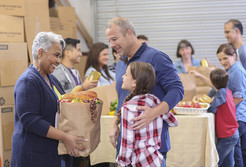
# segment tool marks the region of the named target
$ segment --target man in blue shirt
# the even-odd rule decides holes
[[[244,43],[243,38],[243,27],[242,23],[238,20],[234,19],[231,19],[225,23],[224,28],[225,38],[227,39],[228,43],[232,44],[236,49],[237,51],[237,55],[238,55],[241,62],[244,68],[246,69],[246,43]]]
[[[241,22],[239,20],[235,19],[230,19],[225,23],[224,28],[225,38],[227,39],[228,43],[232,44],[235,48],[238,56],[239,56],[240,61],[245,70],[246,70],[246,43],[244,43],[243,38],[243,26]],[[246,134],[242,135],[241,136],[241,145],[242,153],[244,158],[243,159],[244,166],[246,166]]]
[[[117,112],[122,105],[125,98],[130,92],[121,88],[122,82],[122,77],[125,73],[127,67],[130,62],[137,61],[141,61],[146,62],[152,64],[155,70],[156,74],[156,84],[151,93],[158,97],[162,101],[160,105],[154,108],[142,107],[137,108],[140,110],[144,110],[144,113],[140,116],[133,119],[134,123],[133,128],[136,129],[140,129],[147,126],[151,122],[158,116],[168,112],[170,110],[183,98],[184,92],[182,84],[175,68],[169,56],[162,52],[146,45],[146,43],[142,43],[138,41],[133,24],[125,18],[121,17],[116,17],[109,21],[106,26],[106,34],[112,48],[116,50],[121,57],[116,66],[116,88],[118,95],[118,101]],[[166,157],[166,153],[170,150],[170,142],[168,128],[166,123],[163,123],[163,128],[161,137],[162,141],[160,152]],[[117,117],[115,117],[111,125],[110,132],[110,141],[115,148],[117,148],[118,152],[120,147],[116,147],[116,140],[118,139],[118,146],[122,136],[119,136],[119,129],[117,125]],[[162,166],[166,166],[165,157]]]

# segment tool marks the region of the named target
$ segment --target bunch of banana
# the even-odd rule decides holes
[[[213,99],[207,95],[205,94],[203,94],[203,95],[198,98],[199,97],[194,96],[194,99],[193,97],[192,101],[196,101],[202,103],[211,103]]]
[[[208,67],[209,65],[207,60],[205,59],[203,59],[202,61],[201,59],[200,66],[204,67]]]

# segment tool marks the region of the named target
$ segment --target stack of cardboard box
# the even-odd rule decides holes
[[[57,9],[53,8],[50,8],[50,25],[51,31],[52,31],[58,34],[62,35],[63,38],[72,38],[77,39],[77,32],[76,17],[75,8],[72,7],[58,6]]]
[[[29,54],[29,59],[31,64],[33,63],[32,52],[32,44],[35,37],[39,32],[44,31],[50,31],[49,11],[48,1],[46,0],[15,0],[18,1],[24,1],[25,3],[25,15],[24,19],[25,31],[25,40],[27,41]],[[12,1],[14,0],[10,0]]]
[[[11,154],[11,142],[12,134],[14,130],[14,86],[18,78],[26,69],[28,65],[27,49],[27,45],[24,41],[24,24],[25,8],[25,4],[24,0],[0,0],[0,20],[1,24],[0,29],[0,154],[2,162],[1,166],[10,166]]]

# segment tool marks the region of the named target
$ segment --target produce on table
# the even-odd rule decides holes
[[[199,96],[201,97],[193,96],[195,97],[191,100],[193,101],[182,101],[177,104],[173,109],[172,111],[176,114],[196,114],[194,115],[199,114],[205,113],[210,105],[211,101],[212,103],[212,98],[204,94],[205,95]]]
[[[116,111],[118,103],[118,99],[115,100],[110,103],[110,113],[109,111],[108,115],[114,115]]]
[[[202,103],[211,103],[213,99],[207,95],[205,94],[203,94],[203,95],[198,98],[199,97],[194,96],[194,99],[193,97],[192,101],[196,101]]]
[[[187,101],[183,101],[179,102],[176,106],[176,107],[180,107],[193,108],[207,108],[209,104],[207,103],[202,103],[195,101],[191,101],[185,102]]]
[[[182,101],[177,104],[176,107],[180,107],[195,108],[207,108],[210,103],[212,102],[212,98],[208,96],[205,94],[204,94],[200,97],[194,96],[192,100],[193,101],[187,102]]]

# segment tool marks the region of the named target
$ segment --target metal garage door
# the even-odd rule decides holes
[[[137,34],[143,34],[149,37],[149,45],[150,45],[167,53],[174,62],[177,60],[176,55],[176,50],[178,42],[182,39],[186,39],[191,42],[195,50],[194,58],[199,59],[206,57],[210,60],[211,64],[219,65],[216,55],[216,50],[221,43],[227,42],[224,36],[224,23],[231,18],[239,19],[243,24],[245,31],[246,29],[246,0],[240,0],[181,0],[95,0],[95,33],[96,41],[104,42],[108,44],[105,33],[105,26],[108,20],[116,16],[121,16],[126,17],[133,22]]]

